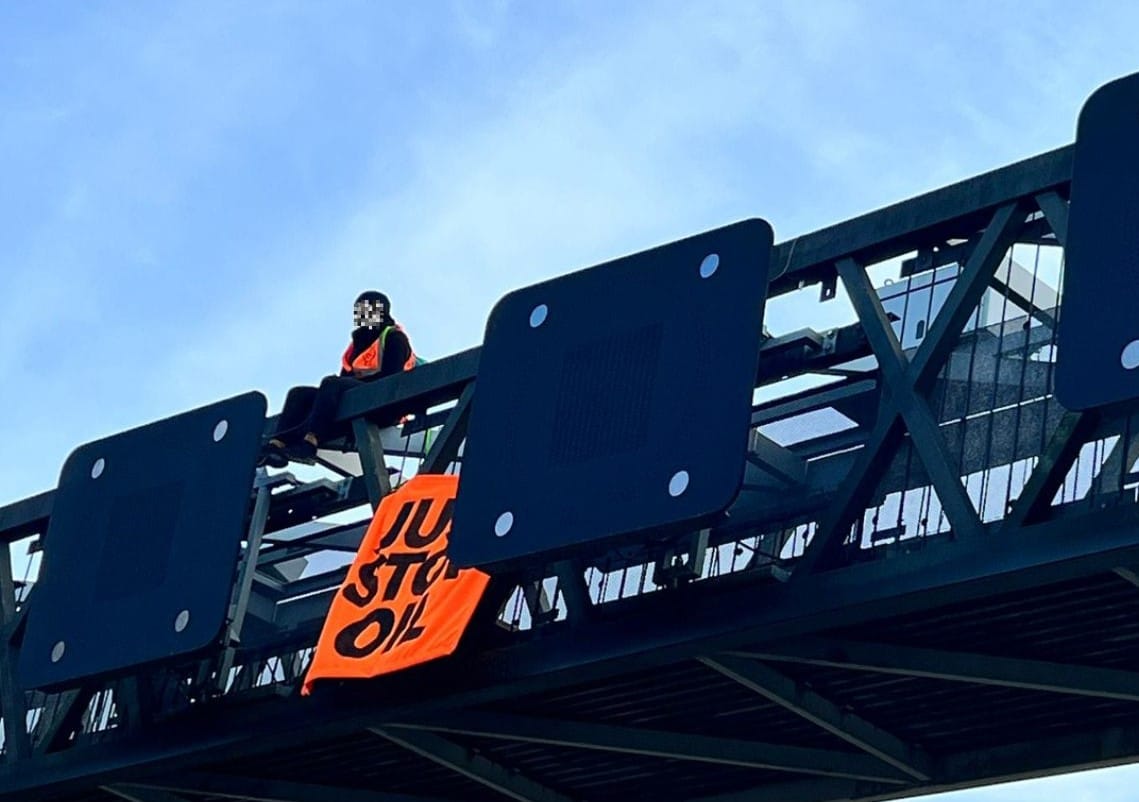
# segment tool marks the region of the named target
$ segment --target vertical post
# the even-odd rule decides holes
[[[149,677],[145,673],[124,678],[115,685],[114,695],[118,712],[122,719],[126,730],[132,732],[136,732],[140,729],[153,717],[153,699]]]
[[[392,492],[391,484],[385,461],[380,427],[373,423],[362,418],[356,418],[352,422],[356,445],[359,455],[369,497],[373,510],[377,508],[384,497]]]
[[[532,622],[535,629],[547,623],[554,621],[557,614],[557,610],[545,589],[543,579],[539,579],[525,582],[521,584],[524,599],[531,617]]]
[[[10,544],[0,541],[0,630],[5,636],[0,646],[3,650],[0,666],[0,706],[2,710],[6,758],[10,762],[26,757],[30,752],[30,741],[26,727],[27,712],[24,694],[17,684],[15,673],[15,652],[11,643],[17,612],[16,593],[11,561]]]
[[[589,618],[593,611],[593,606],[590,596],[589,588],[585,580],[584,567],[579,559],[566,559],[555,564],[555,572],[558,578],[558,587],[566,604],[567,614],[567,620],[572,623],[577,623]]]
[[[224,692],[228,674],[232,666],[236,647],[240,640],[242,626],[247,610],[257,564],[258,555],[270,508],[270,493],[275,477],[269,477],[265,469],[261,466],[257,469],[255,481],[256,496],[246,540],[246,548],[239,571],[237,585],[231,605],[225,643],[216,681],[218,689]]]

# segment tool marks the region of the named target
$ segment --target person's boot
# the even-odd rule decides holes
[[[284,450],[284,443],[275,438],[269,441],[263,448],[258,460],[258,466],[265,466],[277,468],[283,468],[287,467],[289,460]]]
[[[292,450],[293,454],[300,459],[311,459],[315,458],[318,447],[318,440],[314,434],[308,433]]]

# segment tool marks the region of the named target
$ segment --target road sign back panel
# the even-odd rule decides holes
[[[451,556],[459,565],[495,566],[664,525],[694,523],[724,511],[738,493],[744,468],[752,391],[755,383],[773,233],[766,221],[748,220],[512,292],[497,304],[489,318],[481,356],[457,501]]]
[[[249,393],[78,447],[63,466],[44,543],[45,551],[40,578],[29,601],[27,627],[19,661],[19,674],[26,688],[64,685],[197,651],[216,642],[225,623],[241,541],[245,533],[253,477],[265,420],[266,400],[260,393]]]
[[[1075,146],[1063,284],[1063,304],[1057,339],[1056,396],[1065,407],[1075,410],[1094,408],[1139,397],[1139,317],[1136,313],[1136,298],[1139,287],[1139,73],[1105,85],[1092,94],[1081,111]]]

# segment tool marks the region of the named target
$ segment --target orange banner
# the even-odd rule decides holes
[[[405,668],[454,652],[490,578],[474,569],[458,570],[445,557],[459,477],[448,475],[417,475],[381,502],[346,579],[333,600],[302,689],[303,696],[311,692],[314,681],[322,679],[370,678]]]

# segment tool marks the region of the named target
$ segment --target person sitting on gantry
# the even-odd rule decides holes
[[[321,442],[347,434],[347,426],[335,424],[335,414],[344,391],[361,384],[413,368],[422,361],[415,355],[407,334],[391,315],[390,299],[379,291],[366,291],[359,295],[353,305],[353,329],[349,343],[341,358],[341,368],[338,375],[325,377],[318,387],[300,386],[289,390],[275,430],[263,453],[262,464],[283,468],[291,458],[312,458]]]

